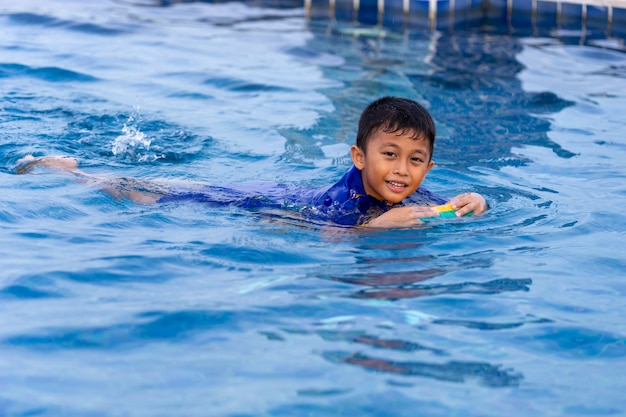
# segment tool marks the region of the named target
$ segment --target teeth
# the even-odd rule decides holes
[[[391,181],[387,182],[392,186],[397,187],[405,187],[405,185],[403,184],[398,183]]]

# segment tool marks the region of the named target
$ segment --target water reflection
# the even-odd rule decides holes
[[[482,361],[450,360],[442,363],[438,360],[443,357],[450,357],[453,353],[440,348],[431,346],[432,342],[427,344],[396,337],[384,337],[373,334],[369,331],[360,330],[335,328],[318,330],[282,329],[286,334],[297,335],[316,335],[326,342],[343,344],[348,343],[358,350],[354,351],[326,349],[320,352],[322,357],[333,363],[353,365],[375,373],[400,375],[410,377],[425,377],[447,382],[463,383],[472,380],[477,380],[479,384],[490,387],[496,387],[517,386],[523,379],[522,373],[512,369],[505,369],[500,365]],[[366,353],[370,348],[383,353],[388,352],[389,357],[385,357],[379,354]],[[325,324],[325,326],[346,327],[347,322]],[[406,359],[398,360],[397,354],[404,355]],[[275,334],[272,339],[277,340]],[[280,336],[281,341],[286,340]]]
[[[428,352],[440,356],[446,356],[447,354],[444,350],[436,348],[429,347],[416,342],[402,340],[396,338],[392,339],[384,338],[369,334],[364,331],[348,331],[322,330],[315,333],[326,341],[342,341],[355,343],[379,349],[385,349],[406,352],[415,352],[419,351]]]
[[[482,362],[451,361],[440,364],[416,361],[395,361],[366,355],[359,353],[351,353],[340,351],[326,352],[323,356],[328,360],[338,363],[343,363],[358,366],[370,371],[409,376],[415,376],[431,378],[443,381],[461,383],[471,379],[477,380],[480,384],[490,387],[500,387],[517,386],[524,379],[521,374],[509,369],[504,369],[500,366]]]
[[[332,280],[351,284],[377,287],[381,286],[400,285],[406,285],[411,284],[436,277],[445,273],[445,270],[437,268],[433,268],[419,271],[402,271],[391,273],[366,273],[357,275],[339,276],[329,278]]]
[[[285,158],[302,164],[323,157],[319,149],[328,143],[344,142],[352,145],[359,113],[372,98],[384,95],[410,96],[426,104],[436,121],[438,130],[435,158],[437,162],[461,170],[478,165],[493,167],[524,164],[526,160],[512,153],[512,147],[529,144],[550,148],[560,157],[569,158],[575,154],[550,140],[546,133],[550,131],[550,121],[544,116],[558,112],[573,104],[549,91],[534,93],[525,92],[517,75],[525,68],[515,57],[524,48],[518,38],[503,34],[452,32],[421,33],[413,32],[402,35],[383,30],[379,31],[379,36],[355,36],[348,25],[310,22],[310,28],[316,35],[309,43],[309,47],[317,52],[342,58],[344,62],[322,68],[329,79],[343,81],[343,87],[326,92],[337,108],[330,114],[325,115],[313,131],[282,131],[288,140]],[[332,164],[349,165],[349,159],[336,155]]]
[[[551,140],[547,134],[551,128],[550,122],[544,115],[555,113],[574,104],[549,91],[534,93],[525,92],[517,75],[525,68],[515,57],[523,47],[518,38],[510,36],[482,34],[449,34],[434,38],[431,68],[427,73],[406,75],[416,90],[420,91],[430,103],[432,112],[447,132],[438,143],[440,156],[449,154],[452,158],[442,156],[447,160],[453,160],[456,168],[463,169],[469,166],[486,164],[493,167],[518,164],[521,160],[511,153],[511,148],[523,145],[533,145],[551,148],[559,157],[568,158],[575,155]]]
[[[516,291],[529,291],[529,285],[533,282],[529,279],[505,279],[498,279],[482,283],[478,282],[466,282],[455,284],[446,284],[423,286],[405,286],[382,288],[374,288],[358,291],[351,294],[351,298],[397,300],[405,298],[413,298],[449,294],[498,294],[503,292]]]

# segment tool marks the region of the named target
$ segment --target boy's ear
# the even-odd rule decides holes
[[[358,170],[362,170],[364,167],[364,162],[365,156],[363,151],[358,146],[354,145],[352,145],[350,149],[351,156],[353,163]]]

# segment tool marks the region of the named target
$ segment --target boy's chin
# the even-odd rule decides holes
[[[378,194],[381,197],[375,197],[369,193],[368,194],[373,197],[380,201],[384,201],[391,205],[397,204],[401,203],[413,193],[404,192],[400,194],[382,192]]]
[[[405,199],[407,197],[395,197],[397,198],[393,198],[389,199],[389,198],[385,200],[386,202],[392,205],[402,203]]]

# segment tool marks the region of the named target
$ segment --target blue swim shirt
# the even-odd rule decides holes
[[[361,225],[394,207],[399,207],[406,204],[433,205],[445,204],[448,200],[421,187],[416,192],[399,204],[390,204],[385,201],[378,200],[366,194],[359,170],[353,166],[338,182],[329,188],[315,189],[283,184],[273,185],[264,184],[256,185],[250,185],[236,189],[230,187],[208,186],[172,190],[157,201],[161,203],[191,201],[221,205],[233,205],[248,209],[271,208],[294,210],[300,211],[305,217],[321,221],[329,221],[342,225]]]
[[[328,220],[343,225],[361,225],[395,207],[400,207],[407,204],[430,205],[437,205],[446,203],[447,199],[431,192],[421,187],[401,203],[391,204],[386,201],[381,201],[366,194],[360,172],[354,165],[336,184],[316,196],[312,201],[308,211],[323,220]]]

